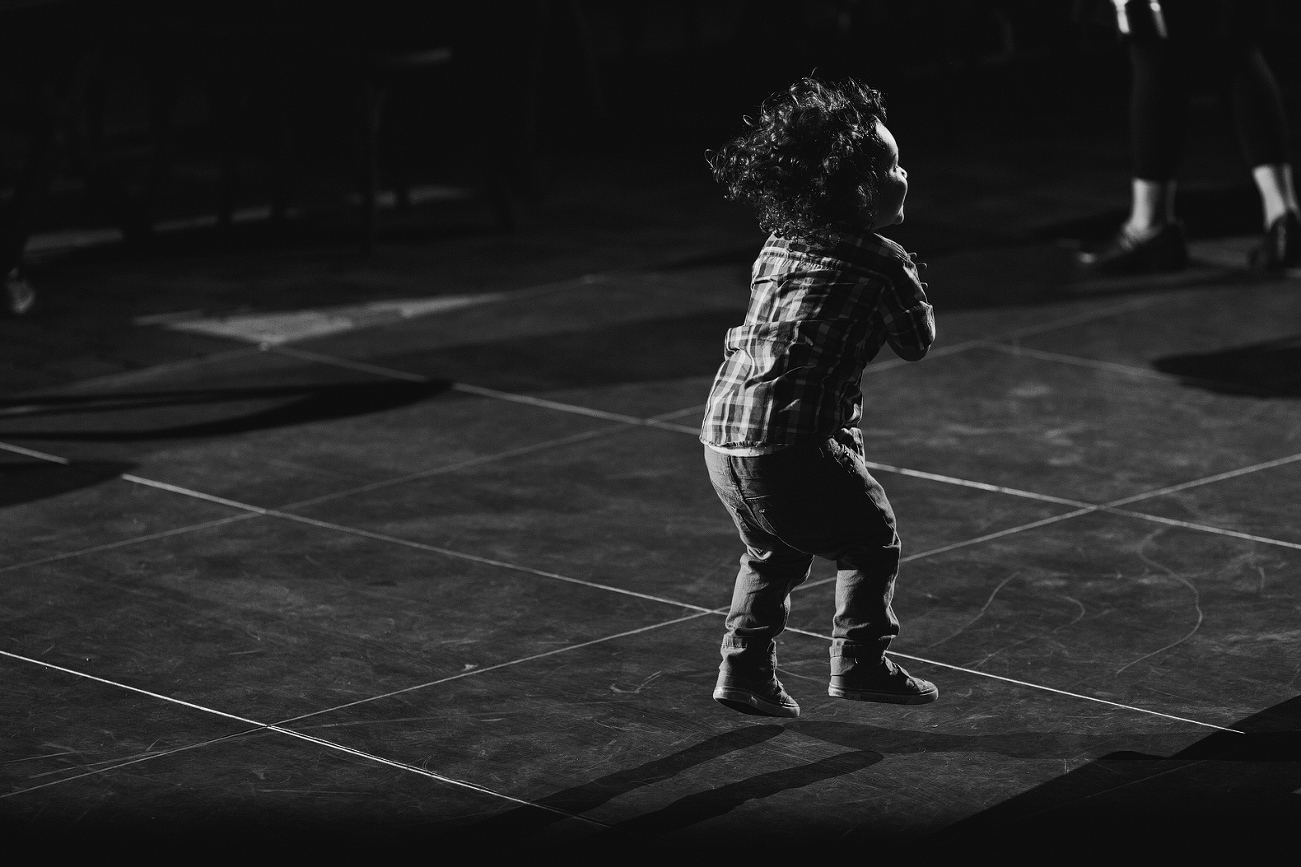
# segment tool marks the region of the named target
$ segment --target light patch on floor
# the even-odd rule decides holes
[[[428,298],[383,300],[360,305],[289,311],[253,312],[214,317],[174,318],[170,321],[162,321],[156,316],[143,317],[136,321],[137,325],[162,325],[168,329],[238,340],[260,345],[279,345],[458,309],[502,300],[507,293],[498,292],[467,295],[452,295]]]

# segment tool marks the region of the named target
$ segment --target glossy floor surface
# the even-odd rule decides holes
[[[732,859],[833,850],[841,856],[968,857],[972,850],[1045,863],[1085,851],[1114,860],[1222,844],[1241,853],[1296,827],[1301,801],[1301,281],[1250,276],[1230,263],[1235,241],[1199,240],[1191,270],[1165,279],[1079,282],[1040,227],[1123,206],[1124,169],[1022,178],[1013,195],[992,164],[922,155],[912,165],[914,192],[901,238],[927,251],[941,341],[916,365],[881,357],[865,375],[867,454],[895,506],[906,551],[897,596],[896,660],[941,687],[939,703],[913,708],[843,702],[825,694],[833,584],[826,563],[793,596],[791,626],[780,644],[781,676],[804,710],[795,722],[737,715],[711,701],[723,615],[740,547],[706,479],[695,431],[725,330],[742,315],[756,230],[699,178],[628,180],[561,198],[515,233],[390,240],[365,264],[338,250],[182,253],[156,260],[87,256],[45,269],[45,319],[6,324],[11,340],[80,327],[102,304],[118,346],[155,348],[97,377],[59,367],[47,340],[42,364],[11,361],[0,426],[4,546],[0,550],[0,817],[12,839],[191,853],[366,854],[402,845],[433,854],[490,848],[690,861],[713,846]],[[444,309],[263,345],[177,329],[225,290],[253,311],[281,312],[395,298],[456,296]],[[963,235],[982,220],[1006,231],[995,238]]]

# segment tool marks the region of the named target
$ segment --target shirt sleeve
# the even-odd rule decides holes
[[[897,260],[899,268],[893,269],[892,279],[881,295],[880,310],[885,340],[898,357],[908,361],[918,361],[925,356],[936,337],[934,313],[925,293],[926,285],[920,281],[916,267],[911,260]]]

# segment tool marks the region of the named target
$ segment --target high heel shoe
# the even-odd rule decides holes
[[[1290,211],[1272,222],[1259,244],[1250,254],[1250,266],[1255,270],[1269,271],[1290,268],[1301,267],[1301,220],[1296,212]]]

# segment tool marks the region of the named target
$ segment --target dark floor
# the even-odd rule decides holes
[[[904,628],[892,651],[943,691],[938,704],[914,709],[830,700],[824,686],[833,574],[824,565],[797,594],[781,651],[782,677],[805,711],[792,723],[735,715],[709,700],[739,542],[707,482],[695,433],[724,330],[741,316],[757,233],[745,214],[720,201],[699,168],[638,159],[566,166],[547,200],[525,204],[515,234],[493,233],[479,201],[433,204],[386,229],[377,254],[363,261],[343,242],[279,247],[173,232],[147,257],[108,244],[48,258],[33,268],[41,303],[33,317],[3,322],[0,464],[7,544],[0,552],[3,826],[13,840],[147,848],[178,862],[219,852],[360,859],[401,844],[433,857],[460,845],[691,860],[713,844],[736,858],[834,848],[842,855],[987,856],[1052,864],[1086,854],[1122,862],[1223,845],[1239,855],[1289,837],[1301,815],[1301,283],[1251,277],[1240,265],[1255,219],[1243,172],[1211,144],[1192,154],[1185,206],[1196,238],[1194,266],[1175,277],[1088,282],[1071,275],[1069,239],[1116,223],[1127,190],[1123,138],[1032,129],[979,135],[967,147],[897,131],[914,186],[900,239],[925,254],[942,337],[923,363],[874,362],[865,378],[867,451],[896,509],[907,554],[895,604]]]

